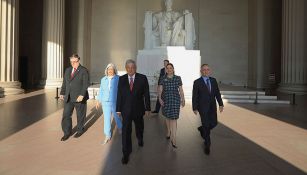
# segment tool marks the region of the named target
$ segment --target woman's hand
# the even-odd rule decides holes
[[[160,98],[159,97],[159,101],[162,107],[163,105],[164,107],[164,101]]]
[[[182,99],[181,102],[181,106],[184,107],[185,105],[185,99]]]
[[[100,105],[100,103],[98,102],[96,102],[96,106],[95,106],[97,110],[99,109]]]

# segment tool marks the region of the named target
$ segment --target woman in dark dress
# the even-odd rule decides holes
[[[177,120],[179,118],[180,106],[180,104],[183,108],[185,104],[184,93],[183,93],[181,77],[176,75],[174,75],[174,68],[173,64],[169,63],[166,67],[166,75],[160,79],[159,84],[159,100],[161,104],[162,108],[162,114],[165,118],[166,120],[167,132],[166,137],[167,139],[171,139],[172,146],[177,149],[176,142]]]

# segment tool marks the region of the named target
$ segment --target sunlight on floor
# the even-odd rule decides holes
[[[279,120],[246,109],[241,107],[236,106],[231,104],[227,104],[224,113],[220,115],[219,121],[226,126],[248,139],[279,157],[297,167],[298,168],[307,172],[307,168],[306,164],[307,160],[307,132],[306,130]]]

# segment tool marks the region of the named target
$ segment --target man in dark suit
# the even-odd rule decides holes
[[[166,66],[169,62],[169,60],[164,60],[163,63],[164,61],[164,66],[160,71],[158,82],[159,84],[160,79],[164,76],[166,72],[165,69]],[[159,101],[159,97],[157,97],[157,102],[156,103],[155,110],[151,112],[154,113],[159,113],[159,112],[161,105]],[[158,87],[157,90],[158,92]]]
[[[216,100],[219,105],[219,111],[222,112],[224,107],[223,103],[217,82],[215,78],[209,76],[210,74],[210,68],[208,64],[203,64],[201,67],[201,72],[202,76],[198,79],[194,81],[193,87],[192,102],[193,111],[196,116],[198,112],[201,118],[202,126],[198,128],[200,130],[201,134],[204,139],[204,150],[205,154],[209,155],[211,143],[210,132],[217,124],[217,111]]]
[[[150,112],[150,98],[148,81],[146,76],[138,73],[136,73],[136,65],[135,61],[131,60],[127,60],[125,66],[127,73],[119,78],[118,86],[117,101],[117,106],[116,108],[117,114],[123,118],[122,137],[122,149],[123,153],[122,162],[123,164],[127,164],[129,160],[129,156],[132,151],[132,143],[131,139],[132,125],[133,120],[135,125],[136,136],[138,140],[138,145],[142,148],[144,143],[143,140],[144,122],[143,117],[146,112],[146,116],[148,116]]]
[[[73,54],[70,58],[71,67],[66,68],[63,79],[60,95],[60,99],[64,101],[64,108],[62,122],[62,129],[65,135],[61,139],[62,142],[68,139],[72,133],[72,120],[71,116],[75,107],[77,114],[77,132],[74,137],[78,138],[82,135],[84,131],[84,127],[85,119],[86,115],[87,101],[89,97],[87,89],[89,85],[89,77],[88,70],[80,64],[80,58],[77,54]]]

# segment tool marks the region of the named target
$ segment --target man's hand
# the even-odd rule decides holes
[[[97,100],[96,105],[97,106],[95,106],[97,110],[99,109],[100,105],[100,104]]]
[[[77,102],[81,102],[82,101],[84,97],[81,95],[79,96],[78,97],[76,101]]]
[[[198,112],[199,111],[195,110],[193,111],[196,116],[198,113]]]
[[[219,106],[219,110],[221,114],[222,113],[224,109],[224,106]]]
[[[145,116],[148,117],[149,116],[151,112],[149,111],[145,111]]]
[[[59,98],[60,100],[64,100],[64,95],[60,95]]]
[[[116,112],[118,116],[121,116],[121,112]]]

